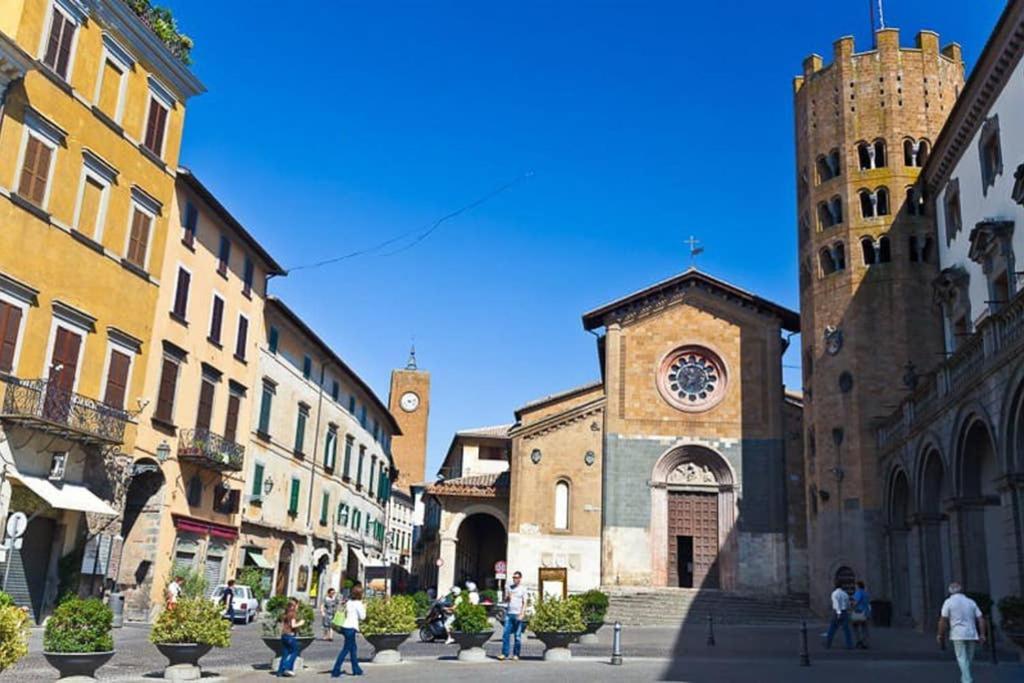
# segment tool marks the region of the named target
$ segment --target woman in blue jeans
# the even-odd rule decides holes
[[[362,675],[363,671],[359,665],[357,649],[357,637],[360,622],[366,618],[365,606],[362,601],[363,591],[361,585],[356,585],[351,590],[350,596],[344,607],[345,611],[345,619],[341,628],[341,632],[344,639],[344,643],[331,672],[332,679],[342,676],[342,667],[347,656],[351,658],[351,675]]]
[[[288,603],[281,621],[281,634],[282,654],[277,672],[278,676],[295,677],[294,667],[299,651],[296,635],[300,627],[304,625],[304,621],[297,618],[298,601],[292,597]]]

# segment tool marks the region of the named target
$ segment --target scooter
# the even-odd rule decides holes
[[[428,643],[439,640],[443,641],[447,639],[448,635],[444,624],[447,614],[441,602],[435,602],[428,613],[420,629],[419,634],[421,642]]]

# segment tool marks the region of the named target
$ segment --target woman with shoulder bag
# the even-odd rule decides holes
[[[857,581],[857,588],[853,596],[852,603],[853,610],[850,617],[850,621],[853,628],[856,639],[856,647],[862,649],[868,649],[868,622],[871,616],[870,596],[863,581]]]
[[[352,675],[362,675],[364,671],[359,667],[357,648],[357,638],[360,622],[366,619],[365,607],[362,601],[363,589],[359,584],[352,588],[349,598],[335,616],[334,622],[336,623],[343,613],[345,618],[340,629],[344,639],[344,644],[334,664],[331,674],[332,679],[342,676],[342,668],[345,658],[351,656]]]

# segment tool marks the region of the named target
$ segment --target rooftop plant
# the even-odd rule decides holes
[[[191,58],[190,54],[194,44],[191,38],[179,31],[175,20],[170,10],[166,8],[152,5],[149,0],[124,0],[128,6],[153,33],[158,37],[177,58],[187,65],[191,65]]]
[[[84,599],[73,597],[60,603],[47,621],[44,632],[43,651],[53,653],[82,653],[109,652],[113,650],[113,641],[111,633],[113,615],[110,607],[97,598]]]

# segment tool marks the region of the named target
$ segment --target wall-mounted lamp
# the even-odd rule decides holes
[[[169,459],[171,451],[171,447],[167,441],[163,440],[156,448],[157,461],[164,464]]]
[[[274,484],[273,480],[269,477],[264,480],[263,486],[263,490],[265,495],[269,495],[273,490]]]

